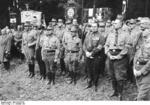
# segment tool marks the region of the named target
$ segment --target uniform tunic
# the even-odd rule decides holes
[[[72,37],[71,34],[69,38],[68,36],[68,40],[65,40],[64,44],[65,52],[66,50],[65,58],[65,62],[67,69],[71,70],[69,71],[75,71],[73,72],[77,71],[78,67],[78,63],[80,63],[78,61],[81,56],[81,52],[82,54],[81,49],[82,45],[81,44],[81,40],[78,36]]]
[[[47,74],[49,72],[55,72],[53,67],[54,65],[54,60],[57,59],[58,61],[59,47],[60,45],[59,40],[56,36],[52,35],[53,36],[46,36],[42,37],[41,41],[42,45],[42,49],[41,52],[42,56],[42,60],[45,62],[46,68],[47,72],[46,70]]]
[[[143,42],[141,43],[137,43],[140,44],[136,46],[138,46],[138,48],[135,55],[134,60],[134,70],[141,71],[142,73],[142,75],[138,77],[136,77],[138,88],[139,94],[138,92],[137,100],[150,100],[150,39],[149,34],[150,36],[150,30],[145,30],[142,34],[142,39],[141,37],[139,41]]]
[[[35,30],[30,30],[32,31],[24,32],[23,35],[22,49],[27,61],[27,63],[32,64],[34,63],[35,53],[35,48],[37,36],[37,31]]]
[[[126,80],[127,78],[127,72],[129,63],[128,62],[128,56],[127,58],[128,48],[129,32],[122,29],[118,29],[120,30],[115,30],[108,35],[105,46],[105,52],[106,54],[110,53],[111,55],[116,56],[120,55],[122,58],[118,60],[113,60],[109,59],[109,74],[112,79],[115,79],[119,81],[120,80]]]
[[[10,52],[11,48],[11,45],[12,35],[8,35],[10,34],[6,35],[0,35],[0,62],[7,62],[8,60],[5,56],[5,52],[8,51],[6,52]]]

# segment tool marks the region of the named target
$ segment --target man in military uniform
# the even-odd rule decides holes
[[[39,28],[37,31],[38,31],[37,39],[36,48],[35,47],[36,51],[36,59],[39,66],[41,78],[39,79],[46,79],[46,69],[44,61],[42,59],[41,52],[42,46],[42,42],[41,42],[43,37],[45,37],[44,31],[45,32],[44,28],[40,27]]]
[[[129,58],[129,62],[130,66],[129,67],[130,69],[128,71],[128,78],[130,81],[135,83],[135,78],[133,74],[133,60],[135,55],[136,49],[134,46],[137,44],[140,37],[142,33],[142,31],[139,26],[136,25],[136,20],[132,19],[129,21],[129,28],[130,32],[129,41],[129,46],[130,44],[128,54]]]
[[[47,30],[46,34],[45,32],[46,35],[41,39],[42,43],[42,49],[41,51],[42,55],[42,59],[45,63],[46,69],[46,74],[49,82],[47,83],[49,84],[53,83],[54,86],[55,82],[55,77],[57,62],[58,62],[59,48],[60,44],[59,43],[59,39],[54,35],[53,30],[54,32],[53,27],[48,27]]]
[[[114,94],[113,92],[112,96],[118,96],[122,101],[122,98],[123,86],[125,82],[127,79],[127,74],[128,66],[129,66],[127,54],[128,52],[128,39],[129,35],[128,31],[125,31],[122,29],[123,23],[121,20],[116,19],[114,23],[114,26],[115,30],[108,35],[105,45],[105,52],[109,59],[109,72],[110,78],[112,82],[113,90],[114,88]]]
[[[10,65],[10,61],[9,63],[10,59],[10,55],[11,45],[12,39],[12,35],[10,35],[9,30],[5,28],[1,30],[0,41],[0,63],[3,64],[5,69],[8,70]]]
[[[58,19],[58,25],[57,23],[58,27],[55,34],[56,34],[56,35],[60,42],[60,54],[59,52],[60,63],[61,73],[59,73],[65,75],[66,73],[65,64],[64,59],[64,55],[65,49],[64,49],[62,41],[63,39],[64,32],[63,21],[62,19]]]
[[[27,64],[28,64],[29,70],[29,76],[30,78],[34,77],[35,73],[34,71],[35,63],[35,49],[37,37],[37,33],[36,30],[32,30],[31,27],[32,26],[28,23],[26,23],[25,26],[25,31],[23,32],[22,41],[22,50],[25,56]]]
[[[70,83],[72,83],[76,84],[77,78],[77,72],[79,71],[76,71],[80,68],[78,68],[80,60],[82,56],[82,47],[81,40],[78,36],[78,35],[77,31],[78,33],[76,26],[72,26],[71,29],[71,33],[69,34],[71,34],[69,38],[67,39],[69,40],[65,40],[64,45],[65,50],[66,54],[65,57],[66,67],[69,71],[70,77]]]
[[[19,59],[23,59],[24,57],[21,51],[22,39],[23,30],[21,29],[24,28],[20,25],[18,25],[17,30],[13,32],[13,43],[14,47],[13,45],[14,49],[11,49],[14,51],[13,54],[17,54],[19,58]]]
[[[144,19],[142,20],[141,21],[141,25],[142,29],[144,29],[142,33],[141,37],[139,37],[138,44],[137,42],[135,46],[134,46],[136,49],[136,53],[134,59],[134,75],[135,75],[138,88],[138,93],[137,100],[141,101],[144,100],[150,100],[150,68],[149,70],[150,66],[150,38],[150,19]]]
[[[71,36],[70,27],[71,29],[71,22],[72,21],[68,20],[67,19],[65,29],[64,30],[62,42],[64,48],[65,45],[65,43]],[[66,73],[66,75],[70,76],[69,75],[69,71],[67,67],[65,67]],[[66,63],[68,62],[65,62],[65,65],[68,65]]]
[[[111,20],[109,20],[106,22],[105,31],[106,35],[105,33],[106,37],[107,39],[108,34],[111,33],[111,32],[113,29],[112,25]]]
[[[104,58],[104,50],[105,38],[103,34],[105,33],[100,33],[98,30],[98,24],[96,23],[92,23],[92,29],[91,31],[86,37],[83,45],[83,49],[85,53],[86,57],[86,63],[88,74],[89,79],[90,79],[88,83],[88,87],[86,88],[91,88],[94,84],[95,88],[95,91],[97,91],[98,83],[99,76],[100,74],[104,69],[104,61],[105,63],[103,56]],[[100,27],[104,28],[105,25],[104,24],[100,24]]]

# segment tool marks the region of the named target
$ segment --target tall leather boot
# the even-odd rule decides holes
[[[4,62],[4,66],[5,70],[9,70],[10,66],[9,60],[8,62]]]
[[[71,78],[70,83],[71,85],[73,82],[73,80],[74,76],[73,78],[74,74],[71,70],[70,73],[70,80]]]
[[[118,81],[118,91],[119,95],[118,96],[119,100],[122,100],[123,98],[123,86],[125,82],[123,81]]]
[[[92,87],[93,85],[93,80],[91,78],[89,82],[88,81],[88,86],[85,88],[87,89]]]
[[[77,73],[75,72],[73,72],[73,77],[74,85],[76,85],[77,81]]]
[[[48,80],[48,82],[49,80],[48,85],[51,85],[52,79],[52,73],[50,72],[47,73]]]
[[[110,96],[112,97],[120,95],[118,93],[118,85],[116,80],[113,80],[112,83],[112,87],[114,91],[114,93]]]
[[[55,73],[52,73],[52,77],[53,85],[55,85]]]
[[[28,76],[31,77],[32,73],[31,72],[31,64],[28,64],[29,74]]]
[[[31,64],[31,77],[32,79],[35,75],[35,74],[34,70],[35,66],[34,64]]]

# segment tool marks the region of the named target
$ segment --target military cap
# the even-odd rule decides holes
[[[47,29],[48,30],[53,30],[53,27],[52,26],[48,26]]]
[[[99,25],[99,27],[105,27],[105,23],[104,22],[100,22]]]
[[[107,20],[107,23],[111,23],[111,20]]]
[[[117,19],[112,23],[115,24],[122,22],[118,19]]]
[[[71,24],[71,20],[68,20],[64,23],[68,24]]]
[[[143,23],[149,23],[150,25],[150,19],[148,18],[143,18],[143,20],[142,18],[140,22]]]
[[[77,19],[73,19],[73,22],[77,22]]]
[[[119,14],[117,15],[117,19],[122,20],[123,20],[123,16]]]
[[[136,22],[136,20],[134,19],[132,19],[128,22],[131,24],[135,24]]]
[[[6,29],[5,28],[1,30],[2,35],[3,34],[6,33]]]
[[[104,20],[102,19],[97,20],[100,22],[104,22]]]
[[[99,25],[95,22],[91,24],[92,27],[97,26]]]
[[[58,23],[59,21],[60,23],[64,21],[62,19],[58,19]]]
[[[77,27],[76,26],[72,26],[71,28],[71,32],[76,32],[77,31]]]
[[[56,22],[56,19],[52,18],[51,22],[52,20],[52,22]]]

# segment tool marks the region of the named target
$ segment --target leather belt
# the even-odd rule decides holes
[[[67,53],[78,53],[80,51],[67,51]]]
[[[55,50],[45,50],[42,52],[51,53],[55,53]]]

